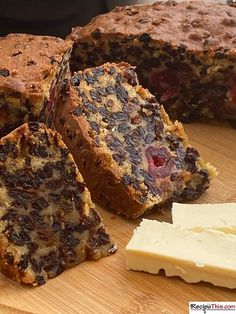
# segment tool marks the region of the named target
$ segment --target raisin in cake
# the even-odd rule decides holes
[[[72,157],[59,134],[48,129],[42,124],[33,122],[23,125],[0,140],[0,271],[18,282],[33,285],[40,285],[45,283],[47,279],[57,276],[67,268],[76,265],[87,258],[96,259],[114,252],[116,248],[105,231],[100,217],[91,201],[90,194],[76,166]]]
[[[68,68],[68,62],[71,50],[71,41],[66,42],[60,38],[45,36],[39,36],[24,34],[9,34],[8,36],[0,38],[0,136],[5,135],[11,130],[25,122],[31,120],[41,120],[47,122],[51,127],[53,117],[54,107],[57,101],[58,94],[58,90],[61,86],[60,82],[63,80]]]
[[[154,96],[140,86],[134,69],[126,63],[117,64],[113,63],[89,69],[74,74],[71,79],[70,93],[59,106],[55,121],[55,125],[72,153],[77,164],[90,190],[93,199],[121,213],[134,218],[139,216],[156,204],[164,204],[172,200],[181,201],[195,200],[208,186],[209,180],[214,175],[215,169],[209,164],[204,163],[196,150],[189,145],[188,140],[181,124],[177,122],[173,124],[169,119],[162,106],[158,104]]]
[[[150,5],[117,7],[113,11],[95,18],[86,26],[81,28],[75,28],[70,38],[74,40],[71,64],[73,69],[81,69],[112,61],[118,62],[126,61],[133,65],[137,66],[138,75],[142,85],[150,89],[164,106],[170,116],[186,122],[203,118],[224,120],[229,122],[236,127],[236,12],[236,8],[223,4],[198,1],[186,1],[178,3],[174,1],[160,1]]]

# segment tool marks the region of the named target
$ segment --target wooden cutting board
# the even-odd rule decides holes
[[[99,210],[103,217],[107,230],[118,245],[118,250],[116,254],[98,261],[87,261],[76,267],[66,271],[58,277],[49,281],[46,285],[35,288],[28,288],[19,286],[0,274],[0,314],[10,313],[14,314],[35,313],[51,314],[56,313],[87,313],[92,314],[105,313],[163,313],[167,314],[178,313],[188,313],[188,301],[236,301],[236,290],[219,288],[207,283],[189,284],[176,277],[167,279],[163,274],[157,275],[151,275],[146,273],[127,271],[125,267],[125,258],[124,249],[130,238],[135,227],[139,224],[140,220],[130,220],[103,209]],[[186,130],[191,140],[192,145],[199,149],[203,158],[210,161],[218,168],[219,175],[212,183],[210,189],[197,201],[214,203],[221,202],[236,202],[236,130],[227,127],[198,124],[186,125]],[[169,210],[158,213],[153,212],[145,217],[149,218],[170,221],[171,216]]]

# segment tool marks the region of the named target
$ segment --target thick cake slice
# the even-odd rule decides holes
[[[192,201],[208,188],[209,180],[215,173],[215,169],[208,163],[204,163],[196,150],[189,145],[187,137],[181,124],[177,122],[173,124],[169,119],[163,108],[157,102],[154,96],[140,86],[134,69],[126,63],[119,64],[106,64],[102,66],[85,70],[74,74],[71,80],[70,95],[65,95],[64,100],[57,113],[55,121],[56,128],[62,135],[74,157],[94,199],[119,212],[134,218],[139,216],[156,204],[161,205],[173,200]]]
[[[74,29],[70,37],[74,40],[74,44],[71,61],[73,69],[81,69],[102,64],[109,61],[117,62],[126,61],[133,65],[137,66],[137,72],[143,86],[149,88],[156,96],[158,101],[163,104],[169,115],[186,122],[203,118],[211,119],[215,118],[229,122],[236,127],[236,38],[236,8],[223,4],[206,1],[159,1],[152,4],[118,7],[111,12],[97,17],[84,27]]]
[[[0,38],[0,136],[5,135],[16,127],[29,120],[42,120],[52,127],[52,123],[54,112],[54,106],[56,105],[60,87],[68,68],[68,64],[71,48],[71,41],[66,42],[59,38],[44,36],[39,36],[24,34],[11,34],[7,36]]]
[[[42,285],[50,278],[57,276],[67,268],[80,263],[88,257],[95,260],[114,252],[116,248],[105,231],[100,217],[91,201],[90,194],[79,172],[76,167],[72,156],[63,142],[59,134],[48,129],[42,124],[34,122],[23,125],[0,140],[0,271],[18,282],[33,285]]]

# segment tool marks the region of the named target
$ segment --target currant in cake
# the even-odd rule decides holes
[[[27,121],[37,120],[41,120],[52,126],[55,107],[58,99],[59,89],[62,88],[61,82],[64,78],[68,69],[68,62],[71,50],[71,42],[62,40],[63,39],[47,36],[39,36],[24,34],[9,34],[8,36],[0,38],[0,136],[5,135],[12,130]]]
[[[35,122],[31,122],[18,128],[0,140],[0,271],[17,282],[32,285],[42,285],[50,278],[57,276],[66,269],[82,262],[87,258],[96,260],[115,251],[116,247],[105,230],[100,217],[91,201],[91,197],[68,149],[62,141],[59,134],[46,128],[45,125]]]
[[[114,64],[108,63],[102,66],[88,69],[74,74],[71,79],[68,92],[64,95],[56,116],[55,125],[71,152],[91,192],[92,197],[106,206],[126,215],[134,218],[139,216],[155,205],[162,205],[173,200],[178,201],[189,201],[195,199],[208,188],[209,181],[215,174],[215,169],[208,163],[204,163],[197,150],[190,146],[182,125],[178,122],[172,123],[162,106],[156,101],[155,97],[140,85],[133,67],[126,63]]]
[[[236,127],[236,58],[235,50],[236,46],[236,8],[225,4],[213,3],[202,1],[185,1],[181,2],[169,1],[160,1],[150,5],[145,5],[118,7],[111,12],[97,17],[84,27],[75,28],[70,37],[74,42],[71,63],[72,69],[82,69],[112,61],[117,62],[126,61],[137,67],[138,76],[143,86],[149,88],[163,105],[171,117],[180,119],[185,122],[201,119],[217,119],[229,122]]]

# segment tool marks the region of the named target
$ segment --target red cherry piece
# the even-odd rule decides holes
[[[178,73],[174,70],[170,69],[166,69],[166,70],[160,72],[156,71],[152,72],[151,75],[150,79],[150,83],[155,89],[159,95],[162,95],[166,93],[169,89],[171,90],[175,89],[179,86],[180,82],[179,83]]]
[[[163,166],[166,162],[165,158],[164,158],[160,156],[152,156],[152,159],[155,166],[158,167]]]
[[[172,171],[175,166],[175,162],[173,158],[171,156],[169,151],[164,147],[156,148],[158,147],[156,147],[151,146],[146,149],[146,155],[148,162],[148,171],[152,176],[157,177],[164,178],[170,175]]]

